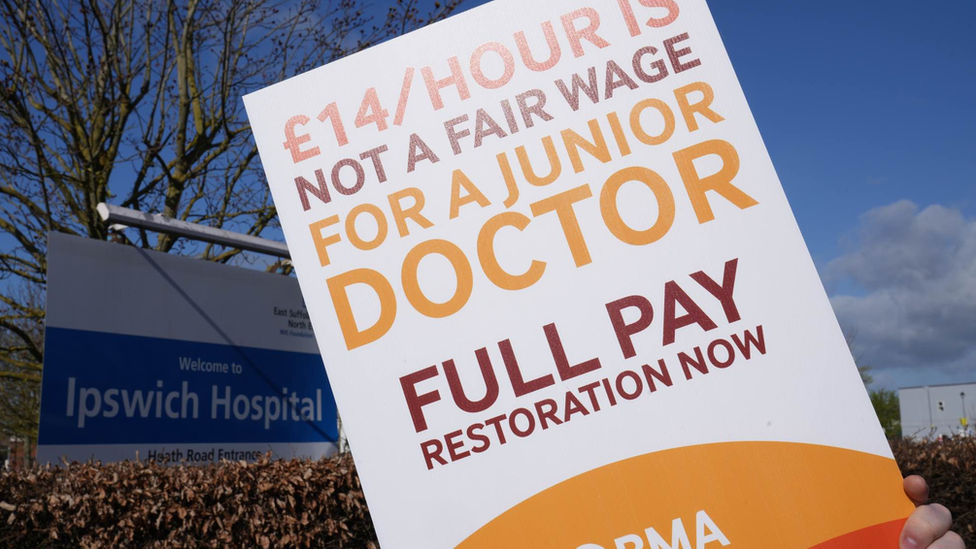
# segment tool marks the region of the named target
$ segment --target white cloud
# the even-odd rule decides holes
[[[845,282],[862,290],[851,295],[834,295],[831,300],[840,322],[849,335],[856,333],[854,347],[863,364],[873,366],[878,384],[892,388],[902,385],[976,380],[976,220],[966,218],[959,210],[933,205],[921,210],[913,202],[902,201],[871,210],[861,216],[858,227],[846,242],[848,251],[826,265],[824,276],[828,282]]]

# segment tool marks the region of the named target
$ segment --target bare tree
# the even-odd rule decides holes
[[[34,342],[42,340],[43,322],[22,320],[15,323],[17,332],[6,330],[0,331],[0,347],[8,351],[0,356],[0,441],[6,444],[12,437],[23,442],[25,465],[29,464],[31,455],[29,451],[38,434],[40,395],[40,365],[35,363],[32,358]],[[38,287],[32,286],[20,289],[17,296],[20,302],[32,308],[36,308]]]
[[[355,0],[0,0],[0,325],[0,378],[38,384],[41,370],[47,232],[55,231],[99,239],[110,237],[94,209],[101,201],[256,235],[277,226],[276,214],[258,163],[257,153],[240,97],[246,93],[449,15],[463,0],[422,5],[419,0],[393,0],[385,11]],[[141,233],[131,235],[136,245],[161,251],[195,255],[219,262],[246,260],[240,251]]]

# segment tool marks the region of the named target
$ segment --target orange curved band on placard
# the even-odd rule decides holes
[[[680,549],[718,549],[723,547],[707,522],[701,520],[701,510],[728,541],[728,547],[748,549],[809,549],[822,544],[819,549],[845,549],[856,539],[858,549],[896,549],[900,523],[914,508],[903,492],[899,469],[892,459],[833,447],[781,442],[732,442],[680,448],[644,455],[601,467],[560,483],[524,501],[490,522],[459,545],[457,549],[599,549],[674,549],[672,531],[675,519],[680,519],[690,544],[680,543]],[[644,532],[651,527],[667,543],[663,547]],[[695,539],[700,532],[704,544]]]
[[[898,545],[897,540],[906,521],[904,518],[877,525],[850,533],[817,545],[811,549],[895,549]]]

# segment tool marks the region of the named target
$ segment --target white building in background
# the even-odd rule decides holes
[[[899,389],[900,409],[902,432],[905,437],[921,439],[952,435],[976,435],[976,382],[964,384],[934,385]]]

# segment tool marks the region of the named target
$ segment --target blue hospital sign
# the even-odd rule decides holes
[[[269,451],[280,457],[320,457],[334,453],[338,430],[335,403],[296,279],[55,233],[50,236],[48,305],[38,460],[56,462],[60,459],[115,461],[140,457],[196,462],[254,459]]]

